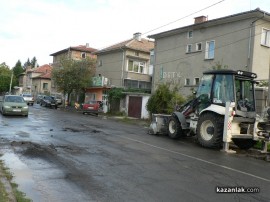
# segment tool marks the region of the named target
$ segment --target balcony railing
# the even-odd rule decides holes
[[[105,76],[100,76],[96,77],[92,77],[91,80],[91,85],[89,86],[94,87],[102,87],[109,86],[110,84],[109,79],[104,77]]]

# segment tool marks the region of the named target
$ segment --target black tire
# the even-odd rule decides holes
[[[175,116],[171,116],[168,121],[168,136],[173,139],[176,139],[180,137],[183,132],[182,133],[182,129],[179,121]]]
[[[253,147],[257,142],[257,141],[250,139],[232,138],[234,139],[232,139],[235,145],[239,148],[243,150],[247,150]]]
[[[198,121],[197,130],[197,138],[200,145],[204,147],[211,148],[221,148],[222,146],[223,133],[224,123],[224,117],[220,115],[213,113],[205,113],[200,116]]]

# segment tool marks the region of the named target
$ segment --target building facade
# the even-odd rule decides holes
[[[196,89],[200,81],[203,72],[210,69],[217,68],[225,68],[229,69],[251,71],[257,73],[259,80],[268,80],[269,76],[270,40],[270,14],[259,9],[254,10],[211,20],[209,20],[204,16],[196,17],[194,24],[176,29],[152,35],[148,37],[155,39],[155,56],[153,82],[153,90],[161,83],[168,83],[178,85],[182,94],[185,96],[191,95],[193,89]]]
[[[154,42],[149,40],[141,37],[141,33],[135,33],[131,39],[118,43],[103,49],[96,52],[97,56],[97,61],[96,74],[107,79],[110,85],[106,84],[111,88],[116,87],[125,89],[127,91],[138,91],[135,93],[131,93],[129,92],[121,102],[119,106],[119,110],[125,112],[129,116],[140,118],[146,118],[145,112],[145,97],[149,97],[151,91],[152,77],[152,71],[150,63],[150,52],[154,47]],[[142,107],[136,111],[130,108],[130,102],[134,103]],[[130,112],[134,111],[134,113]]]

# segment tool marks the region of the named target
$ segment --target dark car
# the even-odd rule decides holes
[[[50,96],[43,96],[41,100],[40,101],[40,105],[42,106],[54,108],[55,108],[56,110],[57,106],[56,100],[55,100]]]
[[[93,114],[98,115],[100,104],[100,102],[98,101],[88,101],[82,105],[83,114],[87,114],[89,113]]]

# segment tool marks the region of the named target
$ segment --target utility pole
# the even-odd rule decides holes
[[[11,89],[13,77],[13,72],[12,70],[11,80],[10,81],[9,94],[11,94]]]
[[[269,106],[270,104],[270,54],[269,57],[269,71],[268,84],[268,89],[267,102],[267,106]]]

